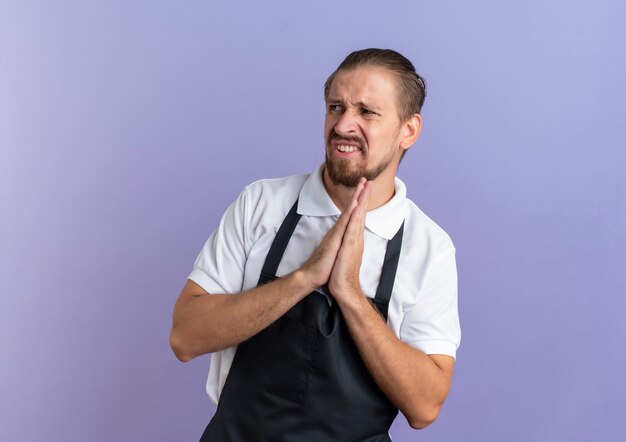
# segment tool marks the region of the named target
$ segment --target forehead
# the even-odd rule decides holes
[[[355,104],[360,102],[365,103],[371,103],[383,107],[395,107],[396,89],[396,80],[393,73],[383,68],[377,67],[365,66],[354,69],[338,71],[335,76],[330,87],[328,97],[328,101],[340,101]]]

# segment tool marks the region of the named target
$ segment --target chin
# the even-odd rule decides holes
[[[347,187],[356,187],[363,176],[369,179],[367,171],[362,169],[351,167],[349,161],[330,161],[327,159],[325,164],[328,176],[335,185],[341,185]]]

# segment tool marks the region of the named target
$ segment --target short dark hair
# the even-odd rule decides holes
[[[397,78],[398,113],[402,121],[406,121],[412,115],[420,112],[426,96],[426,82],[416,71],[412,63],[405,57],[396,51],[388,49],[368,48],[350,53],[333,73],[329,76],[324,85],[324,97],[327,101],[332,83],[337,73],[342,70],[350,70],[365,66],[377,66],[391,71]]]

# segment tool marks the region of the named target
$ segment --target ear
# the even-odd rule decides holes
[[[421,130],[422,120],[421,115],[417,114],[413,114],[407,121],[403,123],[400,141],[400,146],[403,150],[407,150],[411,145],[413,145],[418,138],[420,134]]]

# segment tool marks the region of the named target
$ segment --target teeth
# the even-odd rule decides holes
[[[339,150],[341,152],[353,152],[360,149],[354,146],[344,145],[337,145],[337,150]]]

